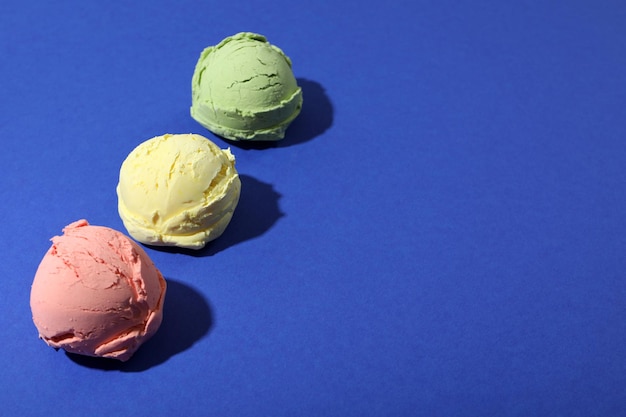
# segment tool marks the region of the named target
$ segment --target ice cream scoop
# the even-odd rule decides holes
[[[263,35],[247,32],[243,32],[226,38],[216,45],[205,48],[196,65],[192,80],[192,97],[191,116],[202,125],[214,133],[232,140],[247,140],[270,141],[283,139],[287,128],[300,112],[303,102],[301,89],[297,84],[292,71],[290,59],[278,47],[271,45]]]
[[[229,223],[239,200],[241,184],[235,165],[235,159],[228,148],[223,150],[205,137],[194,134],[166,134],[143,142],[130,153],[121,166],[117,189],[119,214],[129,234],[142,243],[161,246],[176,246],[184,248],[199,249],[222,234]]]
[[[80,220],[63,228],[63,235],[52,238],[52,245],[43,258],[37,270],[31,289],[30,302],[33,320],[41,338],[50,346],[63,349],[68,352],[91,356],[113,358],[123,361],[128,360],[140,346],[156,332],[162,320],[166,283],[159,271],[142,248],[128,237],[117,231],[106,227],[89,225],[86,220]]]

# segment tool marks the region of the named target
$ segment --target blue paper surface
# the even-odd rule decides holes
[[[626,3],[615,1],[452,1],[328,2],[248,1],[56,2],[8,0],[0,4],[0,191],[2,219],[0,321],[5,340],[0,357],[0,414],[27,416],[360,416],[626,416],[626,78]],[[226,233],[200,252],[145,248],[169,283],[162,329],[126,364],[74,356],[50,348],[38,339],[29,308],[30,284],[51,237],[77,218],[125,232],[117,212],[116,187],[120,163],[138,143],[163,133],[198,133],[233,151],[242,180],[241,202]],[[190,118],[191,76],[202,49],[240,31],[259,32],[287,53],[304,95],[304,108],[282,141],[269,147],[238,144],[216,137]]]

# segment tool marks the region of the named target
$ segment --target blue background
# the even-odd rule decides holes
[[[4,342],[0,359],[0,415],[267,416],[626,416],[626,3],[622,1],[423,0],[375,2],[351,1],[95,1],[67,2],[6,0],[0,4],[0,218],[2,223],[0,321]],[[66,355],[38,341],[29,306],[30,284],[51,237],[77,218],[125,232],[117,213],[116,187],[120,164],[133,147],[157,134],[201,133],[234,153],[243,184],[240,204],[226,233],[200,252],[146,248],[169,282],[164,323],[159,333],[125,364]],[[201,49],[241,30],[262,33],[289,55],[305,97],[303,110],[283,141],[272,146],[238,145],[214,136],[189,117],[191,75]]]

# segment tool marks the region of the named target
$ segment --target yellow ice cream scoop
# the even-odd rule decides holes
[[[232,140],[245,140],[270,141],[284,138],[287,127],[300,113],[302,105],[302,92],[292,72],[291,61],[279,48],[269,43],[263,35],[247,32],[242,32],[222,40],[219,44],[205,48],[196,65],[192,80],[192,97],[191,116],[202,125],[214,133]]]
[[[129,234],[138,241],[149,245],[172,246],[195,249],[199,249],[222,234],[229,223],[239,200],[241,184],[235,165],[235,159],[228,148],[223,150],[205,137],[194,134],[167,134],[147,140],[135,148],[122,163],[117,190],[119,214]]]

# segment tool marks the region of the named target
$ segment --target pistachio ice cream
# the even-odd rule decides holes
[[[288,125],[299,115],[302,105],[302,92],[292,72],[291,61],[279,48],[269,43],[263,35],[247,32],[242,32],[225,39],[218,44],[204,49],[196,65],[192,80],[192,97],[191,116],[202,125],[214,133],[231,140],[244,140],[273,141],[283,139]]]

